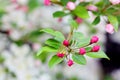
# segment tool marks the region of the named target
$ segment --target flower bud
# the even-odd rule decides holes
[[[57,55],[59,58],[63,58],[64,56],[64,54],[59,52],[58,51]]]
[[[113,5],[120,4],[120,0],[109,0]]]
[[[74,64],[72,60],[69,60],[67,63],[70,68],[73,64]]]
[[[90,44],[97,43],[99,39],[98,36],[92,36],[91,41],[90,39]]]
[[[68,2],[67,5],[67,9],[72,10],[74,10],[76,6],[75,3],[71,2]]]
[[[68,47],[69,45],[69,41],[68,40],[64,40],[63,43],[64,46]]]
[[[89,5],[88,7],[87,5],[87,10],[92,11],[98,11],[98,8],[97,7],[93,5]]]
[[[44,0],[44,5],[49,6],[51,4],[50,0]]]
[[[75,19],[78,24],[82,23],[83,21],[83,19],[78,17]]]
[[[98,45],[95,46],[94,45],[91,51],[94,52],[98,52],[100,50],[100,46]]]
[[[114,28],[112,24],[107,24],[105,28],[106,32],[110,33],[110,34],[114,33]]]
[[[80,48],[79,50],[79,54],[82,55],[84,55],[86,52],[85,48]]]

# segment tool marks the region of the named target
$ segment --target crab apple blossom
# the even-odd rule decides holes
[[[110,34],[114,33],[114,28],[112,24],[107,24],[105,28],[106,32],[110,33]]]
[[[59,58],[63,58],[65,54],[58,52],[57,55]]]
[[[91,41],[90,39],[90,44],[97,43],[99,39],[98,36],[92,36]]]
[[[87,5],[87,10],[92,11],[98,11],[98,8],[97,7],[93,5],[89,5],[88,7]]]
[[[113,5],[120,4],[120,0],[109,0]]]
[[[82,55],[84,55],[86,52],[85,48],[80,48],[79,50],[79,54]]]
[[[98,52],[100,50],[100,46],[99,45],[95,45],[95,47],[94,45],[91,51],[94,52]]]
[[[74,61],[70,59],[70,61],[69,59],[67,63],[69,67],[71,67],[74,63],[72,62]]]
[[[44,5],[48,6],[51,5],[51,4],[50,0],[44,0]]]
[[[69,41],[68,40],[64,40],[63,43],[64,46],[68,47],[69,45]]]
[[[74,10],[76,6],[74,2],[68,2],[66,7],[68,8],[66,9],[73,10]]]

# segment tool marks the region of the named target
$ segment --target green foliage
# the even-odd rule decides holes
[[[58,58],[55,54],[50,60],[48,64],[50,68],[54,67],[54,66],[62,61],[63,61],[64,58]]]
[[[118,29],[118,24],[119,24],[116,16],[110,15],[108,15],[108,19],[110,22],[114,27],[115,31],[119,30]]]
[[[40,30],[40,32],[45,32],[55,37],[55,39],[61,42],[65,39],[64,35],[60,32],[59,31],[55,31],[51,29],[47,28]]]
[[[49,39],[44,43],[47,44],[49,46],[50,46],[57,49],[61,46],[61,43],[54,39]]]
[[[67,15],[68,14],[62,11],[55,11],[57,12],[53,13],[53,17],[63,17]]]
[[[43,53],[50,52],[48,53],[53,52],[57,52],[57,49],[50,47],[47,46],[43,47],[38,51],[37,56],[41,55]]]
[[[86,55],[93,58],[108,58],[106,59],[110,60],[108,56],[102,51],[98,51],[100,52],[88,52]]]
[[[100,16],[97,16],[92,23],[93,25],[97,25],[100,21]]]
[[[29,0],[28,4],[29,10],[30,11],[34,11],[32,10],[36,9],[36,6],[37,8],[40,4],[39,5],[38,0]]]
[[[69,20],[70,25],[73,29],[77,29],[79,25],[78,25],[76,21],[72,19]]]
[[[75,10],[72,11],[72,13],[79,17],[84,19],[85,18],[89,18],[89,16],[88,12],[85,7],[81,6],[77,6]]]
[[[86,60],[84,56],[82,55],[77,54],[73,54],[72,57],[73,61],[79,64],[84,65],[86,64]]]

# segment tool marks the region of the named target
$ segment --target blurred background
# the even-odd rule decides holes
[[[56,5],[48,6],[44,6],[43,4],[43,0],[0,0],[0,80],[120,80],[120,57],[120,35],[119,37],[120,32],[115,33],[111,35],[105,32],[105,23],[103,19],[104,17],[101,18],[101,22],[96,26],[91,25],[91,22],[94,20],[95,16],[90,12],[89,11],[90,17],[91,15],[90,19],[85,20],[84,19],[82,23],[80,23],[79,31],[83,33],[84,33],[85,36],[98,35],[100,38],[101,43],[100,43],[103,49],[110,58],[111,60],[109,61],[105,59],[94,59],[87,57],[87,65],[81,65],[75,64],[71,67],[66,66],[66,61],[56,66],[52,69],[51,70],[48,66],[48,61],[52,55],[52,54],[45,53],[45,54],[38,56],[36,56],[37,51],[45,44],[43,42],[52,36],[39,32],[41,28],[52,28],[56,30],[60,31],[66,35],[69,31],[69,27],[68,20],[69,16],[62,18],[53,18],[52,13],[56,11],[61,9],[60,7]],[[91,1],[89,0],[84,0],[87,1]],[[97,0],[94,1],[97,2]]]

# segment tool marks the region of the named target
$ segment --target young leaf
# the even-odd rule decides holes
[[[97,16],[92,23],[93,25],[97,25],[100,21],[100,16]]]
[[[84,56],[82,55],[77,54],[73,54],[72,57],[73,61],[79,64],[84,65],[86,64],[86,60]]]
[[[62,11],[58,11],[54,13],[53,12],[53,17],[62,17],[68,15],[64,12]]]
[[[60,47],[61,43],[54,39],[49,39],[44,43],[54,48],[58,49]]]
[[[75,40],[79,41],[84,38],[84,35],[80,32],[74,32],[73,35],[73,40]]]
[[[50,52],[48,53],[53,52],[57,52],[57,49],[46,46],[44,47],[43,47],[38,51],[37,56],[41,55],[43,52]]]
[[[54,66],[63,61],[64,58],[60,58],[55,55],[50,59],[50,60],[48,64],[50,68],[54,67]]]
[[[77,29],[79,25],[78,25],[76,21],[72,19],[70,19],[69,23],[71,24],[69,25],[75,29]]]
[[[55,37],[55,39],[61,42],[65,39],[64,35],[60,32],[59,31],[55,31],[51,29],[47,28],[41,30],[39,31],[45,32],[49,34],[50,34]]]
[[[45,28],[41,30],[40,31],[40,32],[44,32],[49,34],[54,35],[54,33],[55,31],[49,28]]]
[[[108,19],[110,22],[114,27],[115,31],[119,30],[118,29],[118,26],[119,24],[116,16],[110,15],[108,15]]]
[[[92,47],[87,47],[85,48],[86,52],[88,52],[92,50]]]
[[[75,10],[72,11],[73,13],[79,17],[84,18],[82,19],[86,18],[89,18],[89,16],[88,12],[85,7],[79,6],[77,6]]]
[[[56,40],[59,40],[57,41],[62,42],[64,39],[65,41],[65,39],[64,35],[60,32],[59,31],[55,31],[54,35]]]
[[[94,58],[108,58],[106,59],[110,60],[109,57],[102,51],[98,51],[100,52],[89,52],[85,54],[88,56]]]
[[[78,43],[77,41],[77,45],[78,47],[82,47],[87,46],[90,42],[90,38],[85,38],[81,39]]]

